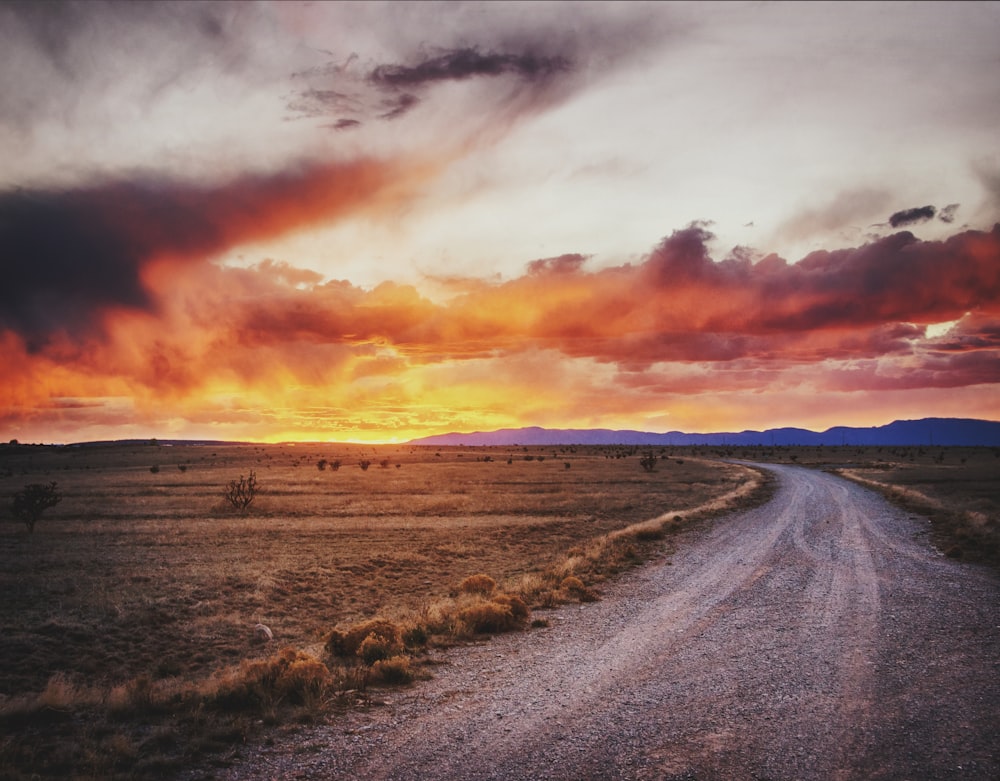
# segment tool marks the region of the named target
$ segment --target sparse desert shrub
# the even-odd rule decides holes
[[[417,649],[425,647],[430,639],[427,628],[423,625],[417,624],[404,631],[402,637],[405,647],[412,649]]]
[[[648,453],[640,459],[640,464],[645,472],[650,473],[654,471],[656,466],[657,460],[656,456],[652,453]]]
[[[297,652],[296,657],[281,673],[276,684],[277,693],[288,701],[294,704],[310,704],[320,697],[332,681],[332,676],[326,665],[316,658],[302,652]]]
[[[369,666],[373,665],[377,662],[385,660],[398,654],[402,647],[401,639],[388,638],[374,634],[368,634],[357,649],[357,655],[363,663]]]
[[[466,577],[459,585],[459,592],[467,594],[476,594],[488,597],[495,592],[497,585],[496,581],[490,576],[483,574],[476,574]]]
[[[372,619],[356,625],[344,632],[333,630],[326,641],[325,650],[331,655],[346,658],[354,657],[360,655],[362,645],[369,638],[373,638],[366,653],[373,654],[384,653],[380,658],[387,658],[400,654],[403,650],[402,632],[397,623],[384,619]],[[384,651],[377,651],[380,647]]]
[[[362,460],[359,462],[359,466],[363,471],[367,471],[371,464],[370,460]]]
[[[158,474],[160,471],[160,466],[158,465],[154,465],[150,467],[149,471],[153,474]]]
[[[239,480],[234,480],[230,482],[224,495],[226,499],[233,508],[241,512],[245,512],[249,506],[254,500],[258,491],[258,486],[255,473],[252,469],[248,477],[240,476]]]
[[[598,597],[596,593],[587,587],[579,577],[570,575],[564,578],[560,585],[560,589],[568,595],[576,599],[580,602],[592,602],[597,601]]]
[[[369,672],[369,682],[374,683],[379,682],[392,685],[398,685],[412,682],[415,676],[409,656],[394,656],[389,658],[378,660],[373,663]]]
[[[218,706],[232,710],[270,707],[282,700],[295,704],[307,704],[322,694],[332,681],[329,669],[319,660],[309,654],[289,647],[265,659],[244,661],[237,670],[222,681],[211,699]]]
[[[530,609],[525,601],[520,597],[516,595],[505,593],[495,595],[492,599],[493,602],[509,608],[515,626],[523,625],[527,621],[530,616]]]
[[[582,580],[575,576],[571,575],[564,578],[560,584],[560,588],[569,592],[579,592],[585,590],[585,586]]]
[[[11,511],[16,518],[24,523],[29,533],[33,533],[36,524],[46,509],[53,507],[61,501],[62,497],[58,490],[56,481],[48,484],[29,484],[14,494],[11,506]]]
[[[325,458],[322,458],[317,461],[317,469],[320,471],[324,471],[326,468],[328,463]]]
[[[341,466],[341,460],[334,460],[328,464],[329,468],[333,471],[338,471]]]
[[[510,606],[493,601],[487,601],[470,605],[461,609],[458,614],[459,622],[473,634],[484,634],[508,631],[517,627],[518,623],[514,616]]]
[[[389,467],[391,463],[390,459],[386,458],[387,459],[382,459],[379,463],[380,468],[381,468],[385,469]]]

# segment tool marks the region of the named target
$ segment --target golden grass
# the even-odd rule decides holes
[[[159,777],[194,757],[242,741],[258,720],[277,724],[293,706],[302,718],[325,718],[358,687],[403,683],[421,677],[420,649],[530,625],[530,608],[595,598],[591,585],[642,558],[642,546],[663,544],[632,529],[670,509],[669,518],[739,490],[750,474],[741,467],[686,458],[684,464],[665,462],[649,475],[638,466],[638,454],[616,459],[601,448],[531,449],[510,452],[464,449],[427,450],[337,446],[236,446],[164,447],[130,445],[101,448],[0,448],[0,509],[27,481],[57,480],[65,500],[43,516],[32,536],[15,522],[0,525],[1,620],[0,719],[13,736],[0,745],[0,775],[53,777],[85,773],[93,777]],[[253,469],[261,491],[245,515],[233,511],[222,496],[229,481]],[[335,653],[329,641],[375,619],[393,625],[388,637],[368,630]],[[80,735],[81,713],[86,714],[95,734]],[[315,468],[321,458],[342,463],[340,470]],[[269,626],[275,641],[264,642],[256,624]],[[376,465],[365,472],[356,465],[364,458]],[[157,726],[136,731],[143,720]],[[388,457],[394,468],[376,467]]]

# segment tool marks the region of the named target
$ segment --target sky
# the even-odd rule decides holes
[[[526,426],[704,432],[795,426],[816,430],[934,416],[1000,418],[1000,2],[783,3],[548,3],[87,2],[0,3],[0,440],[62,443],[125,438],[397,442],[432,434]]]

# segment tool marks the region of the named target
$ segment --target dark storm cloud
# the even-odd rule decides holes
[[[571,64],[566,57],[518,53],[482,52],[472,46],[444,51],[436,56],[419,58],[412,64],[396,63],[377,65],[362,76],[356,73],[356,58],[352,57],[341,65],[331,64],[293,74],[293,79],[325,84],[329,82],[339,85],[337,89],[318,87],[310,87],[299,91],[287,104],[288,109],[301,119],[333,115],[340,117],[335,126],[339,130],[356,127],[368,118],[391,120],[401,117],[418,105],[429,90],[439,83],[506,76],[516,77],[521,89],[542,89],[549,85],[557,75],[571,71]]]
[[[462,48],[446,52],[413,65],[382,65],[374,69],[370,76],[371,81],[377,85],[398,88],[411,88],[444,81],[463,80],[478,76],[492,77],[508,74],[513,74],[527,81],[546,80],[556,73],[568,70],[571,64],[561,56],[548,57],[529,53],[515,54],[490,52],[484,53],[475,48]]]
[[[138,275],[138,259],[126,238],[103,223],[85,192],[57,193],[14,192],[0,195],[0,274],[4,282],[0,289],[0,328],[13,328],[27,337],[30,344],[42,339],[57,323],[69,328],[87,328],[94,312],[110,305],[136,308],[148,306],[149,302]]]
[[[507,3],[483,4],[443,3],[428,13],[431,4],[396,4],[389,53],[376,62],[365,62],[355,54],[292,74],[298,90],[287,106],[300,119],[321,115],[358,120],[399,118],[421,103],[433,101],[436,88],[449,83],[478,82],[487,85],[477,98],[483,103],[466,109],[480,115],[497,109],[511,116],[554,104],[593,78],[600,78],[653,45],[659,46],[686,31],[688,25],[662,9],[640,4],[621,4],[612,12],[597,3],[569,3],[525,5]],[[572,25],[566,25],[567,14],[572,14]]]
[[[370,197],[397,178],[398,167],[368,161],[306,166],[271,175],[247,175],[220,185],[197,185],[158,178],[124,180],[59,191],[17,190],[0,193],[0,328],[16,330],[35,350],[57,331],[85,334],[101,330],[102,315],[111,308],[150,309],[153,304],[141,278],[146,264],[157,259],[175,262],[199,260],[244,241],[267,238],[363,207]]]
[[[889,218],[889,225],[893,228],[924,222],[933,218],[936,213],[935,207],[931,205],[912,208],[893,213]]]
[[[941,209],[938,214],[938,219],[946,223],[952,223],[955,219],[955,215],[960,205],[957,202],[946,206]]]

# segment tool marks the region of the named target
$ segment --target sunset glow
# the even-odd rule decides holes
[[[140,437],[280,441],[400,442],[431,434],[525,426],[703,431],[874,424],[931,416],[1000,419],[1000,64],[996,56],[1000,3],[741,4],[261,3],[38,4],[0,6],[4,162],[0,164],[0,440],[67,442]]]

